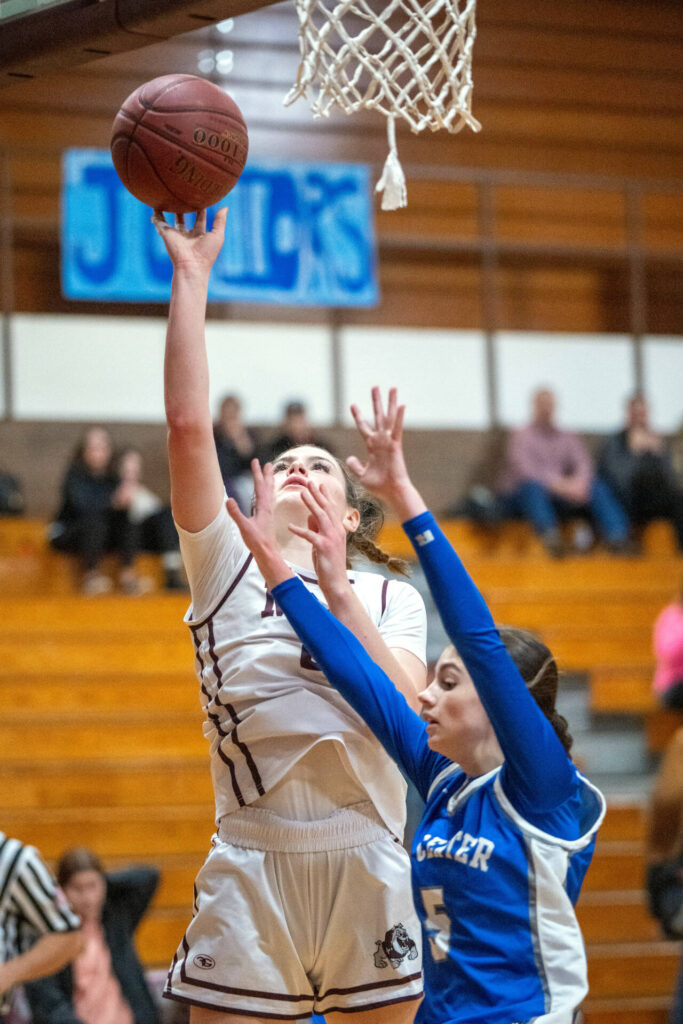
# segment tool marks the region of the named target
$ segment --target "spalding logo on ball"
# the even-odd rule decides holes
[[[225,196],[235,185],[245,165],[248,151],[248,133],[243,117],[236,103],[215,84],[193,75],[173,74],[156,78],[140,86],[125,100],[112,125],[111,150],[114,166],[125,187],[138,199],[152,208],[172,213],[185,213],[211,206]]]

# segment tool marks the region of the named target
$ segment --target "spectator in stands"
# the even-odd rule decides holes
[[[123,450],[116,461],[119,482],[117,493],[117,507],[126,509],[129,520],[137,531],[136,546],[141,550],[160,554],[164,571],[164,585],[167,590],[186,590],[187,586],[182,570],[182,560],[179,547],[179,541],[170,506],[162,502],[161,498],[143,484],[143,462],[141,453],[135,448],[130,447]]]
[[[677,479],[670,451],[664,438],[651,428],[648,402],[642,394],[635,394],[628,400],[626,421],[622,429],[607,440],[602,450],[599,464],[600,471],[624,507],[632,522],[639,526],[657,518],[671,519],[675,531],[679,550],[683,552],[683,488]]]
[[[565,551],[560,529],[561,520],[578,516],[589,516],[602,534],[610,550],[623,553],[629,552],[629,524],[625,512],[604,480],[596,474],[589,454],[577,435],[558,428],[555,424],[555,396],[551,390],[544,388],[533,393],[533,416],[530,424],[512,432],[508,441],[504,468],[498,484],[501,513],[508,516],[521,516],[529,520],[551,555],[559,558]]]
[[[683,711],[683,586],[680,597],[662,610],[656,620],[654,628],[653,642],[656,664],[653,686],[661,703],[666,707]]]
[[[0,1022],[5,1020],[10,1008],[15,987],[60,969],[79,954],[82,944],[78,918],[69,906],[64,895],[36,849],[0,832]]]
[[[289,401],[285,407],[278,434],[269,444],[260,461],[272,461],[284,451],[300,445],[307,445],[325,448],[328,452],[332,452],[329,442],[317,436],[309,420],[305,404],[299,400]]]
[[[72,907],[81,918],[84,947],[73,963],[58,973],[27,985],[26,992],[35,1024],[128,1024],[159,1024],[160,1011],[152,996],[133,942],[133,935],[158,887],[159,873],[154,867],[133,868],[114,874],[105,874],[99,859],[90,849],[78,847],[68,850],[62,856],[57,867],[57,877]]]
[[[237,396],[232,394],[224,397],[220,406],[218,418],[214,425],[214,438],[222,477],[228,497],[234,497],[241,509],[246,512],[250,507],[253,490],[253,483],[251,473],[251,460],[256,456],[257,450],[256,438],[245,424],[242,417],[242,404]]]
[[[140,584],[134,566],[137,549],[137,531],[121,503],[119,480],[113,461],[113,449],[109,433],[101,427],[94,427],[87,430],[77,446],[62,483],[60,508],[55,521],[51,523],[48,532],[51,545],[57,550],[78,555],[83,573],[82,591],[91,596],[112,590],[112,581],[101,570],[101,561],[107,552],[116,552],[120,565],[119,581],[122,591],[132,594],[139,592]]]
[[[648,852],[647,886],[651,911],[658,920],[666,937],[675,941],[683,938],[683,728],[679,728],[668,745],[654,786],[651,800],[647,840]],[[682,958],[668,1024],[683,1024],[683,963]]]

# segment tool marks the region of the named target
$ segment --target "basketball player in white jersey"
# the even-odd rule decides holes
[[[228,515],[213,436],[203,327],[209,274],[223,242],[226,211],[221,210],[209,233],[203,211],[192,229],[167,224],[160,211],[153,218],[174,265],[165,362],[165,391],[172,501],[192,597],[186,620],[193,638],[216,802],[217,831],[208,857],[196,880],[193,919],[171,965],[165,996],[191,1005],[191,1024],[254,1024],[259,1022],[309,1020],[312,1012],[324,1014],[327,1024],[407,1024],[412,1021],[422,989],[420,931],[411,899],[409,860],[401,844],[405,810],[403,778],[363,721],[330,685],[273,600],[254,561]],[[425,680],[425,613],[421,598],[409,584],[349,569],[348,584],[326,597],[331,611],[347,625],[414,707]],[[311,545],[289,530],[289,524],[306,525],[309,513],[301,497],[309,479],[322,480],[353,546],[382,558],[368,537],[368,510],[377,530],[376,508],[364,501],[338,461],[322,448],[305,446],[283,453],[273,465],[277,492],[273,513],[278,549],[311,591],[324,601],[315,576]]]

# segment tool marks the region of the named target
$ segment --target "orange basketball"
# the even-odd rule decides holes
[[[123,103],[113,122],[111,140],[111,150],[114,166],[123,184],[136,198],[153,208],[175,213],[190,212],[213,205],[234,187],[245,165],[248,151],[248,133],[242,114],[234,101],[216,85],[204,79],[189,74],[173,74],[155,78],[136,89]]]

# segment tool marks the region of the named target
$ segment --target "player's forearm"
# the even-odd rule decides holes
[[[175,270],[174,274],[167,332],[164,368],[164,391],[166,415],[170,429],[186,429],[210,419],[209,392],[209,374],[205,340],[204,320],[208,289],[208,273],[195,269],[181,268]]]
[[[68,932],[66,933],[51,933],[40,937],[33,947],[25,953],[17,956],[0,966],[0,991],[5,991],[14,986],[57,972],[78,955],[82,947],[81,932]]]
[[[401,522],[405,522],[427,511],[427,506],[419,492],[409,479],[392,481],[390,489],[386,492],[385,499]]]
[[[416,695],[425,686],[425,679],[413,680],[409,674],[398,662],[375,625],[353,591],[352,586],[347,582],[346,587],[339,587],[335,592],[325,593],[329,608],[333,615],[352,632],[365,649],[373,662],[381,668],[403,695],[411,708],[419,711],[419,702]]]

